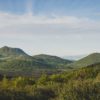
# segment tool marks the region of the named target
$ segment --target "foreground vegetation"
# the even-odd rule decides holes
[[[85,68],[82,68],[75,71],[61,73],[59,74],[54,74],[49,76],[45,74],[44,74],[40,77],[38,79],[33,77],[21,77],[7,78],[5,75],[4,77],[0,82],[0,100],[100,100],[100,64],[95,64],[97,65],[92,65]]]

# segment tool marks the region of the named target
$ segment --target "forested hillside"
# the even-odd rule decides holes
[[[83,68],[69,72],[65,72],[60,74],[54,74],[49,76],[45,74],[38,78],[34,78],[34,76],[30,77],[23,77],[9,78],[9,79],[4,76],[3,80],[1,77],[0,86],[0,100],[100,100],[100,63],[99,63],[97,64],[96,64]]]

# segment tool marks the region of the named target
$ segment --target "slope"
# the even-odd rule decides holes
[[[78,68],[79,67],[85,67],[93,64],[100,63],[100,53],[93,53],[77,61],[70,65],[71,66]]]
[[[18,48],[13,48],[5,46],[6,47],[2,47],[0,50],[0,70],[7,71],[29,71],[29,72],[36,69],[57,69],[61,68],[61,69],[67,66],[67,64],[68,64],[72,62],[68,60],[65,60],[61,58],[55,56],[43,55],[33,56],[35,57],[30,56],[24,52],[24,51]]]
[[[52,66],[53,65],[56,67],[62,68],[63,67],[67,67],[68,63],[69,64],[73,62],[71,60],[67,60],[66,58],[66,60],[56,56],[54,56],[43,54],[39,54],[41,55],[36,55],[32,57],[38,60],[38,61],[46,63]]]

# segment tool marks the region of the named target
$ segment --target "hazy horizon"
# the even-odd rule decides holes
[[[95,52],[100,52],[100,45],[99,47],[100,39],[100,1],[98,0],[47,0],[0,0],[0,47],[6,46],[13,47],[17,47],[22,49],[27,53],[31,55],[42,54],[47,54],[60,56],[73,55],[80,55],[89,54]]]

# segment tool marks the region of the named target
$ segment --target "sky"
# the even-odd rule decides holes
[[[100,0],[0,0],[0,47],[7,46],[12,47],[16,47],[21,48],[26,52],[31,55],[43,54],[47,54],[61,56],[80,55],[87,54],[95,52],[100,52],[100,44],[99,46],[100,40]]]

